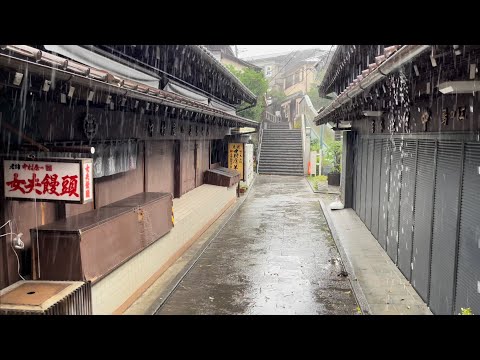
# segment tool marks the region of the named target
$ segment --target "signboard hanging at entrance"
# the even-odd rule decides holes
[[[244,168],[243,170],[244,162],[244,143],[228,143],[228,168],[236,170],[240,173],[240,180],[244,180]]]
[[[93,200],[93,176],[92,159],[42,159],[38,161],[24,160],[4,160],[4,188],[5,198],[20,200],[33,199],[47,201],[60,201],[83,204]]]

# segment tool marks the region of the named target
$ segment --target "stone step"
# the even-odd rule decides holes
[[[270,175],[276,175],[295,176],[302,176],[304,175],[303,172],[294,172],[276,171],[259,171],[259,174]]]

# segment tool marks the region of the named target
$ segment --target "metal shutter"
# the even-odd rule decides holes
[[[459,188],[461,177],[462,151],[462,143],[446,142],[440,141],[438,145],[435,190],[432,247],[431,274],[430,289],[430,307],[435,314],[452,314],[453,310],[453,304],[456,250],[458,203]]]
[[[356,169],[356,179],[355,206],[355,210],[358,216],[360,213],[360,207],[361,201],[360,203],[361,185],[361,170],[362,148],[362,142],[360,137],[358,137],[357,140],[357,145],[356,147],[357,155],[355,159],[356,163],[355,165]]]
[[[388,210],[389,190],[390,158],[389,139],[383,139],[382,146],[381,170],[380,177],[380,188],[379,211],[379,231],[377,240],[384,249],[386,249],[386,242],[388,222]]]
[[[372,216],[372,194],[373,176],[373,172],[374,154],[375,156],[374,147],[374,140],[372,139],[368,141],[367,150],[368,154],[367,167],[366,175],[367,174],[366,190],[365,213],[366,211],[365,218],[365,223],[368,229],[371,230]]]
[[[394,263],[397,263],[398,251],[399,205],[401,186],[401,179],[402,171],[401,173],[402,159],[402,139],[396,139],[392,142],[390,142],[391,148],[391,164],[390,171],[389,200],[388,221],[387,244],[387,252]]]
[[[467,144],[465,146],[465,156],[460,217],[459,242],[458,265],[458,269],[456,286],[455,313],[459,313],[462,308],[471,308],[474,314],[480,314],[480,203],[480,144]]]
[[[415,191],[416,156],[416,150],[417,142],[413,140],[405,140],[403,149],[402,180],[400,202],[399,236],[398,259],[398,267],[407,279],[411,281],[412,244],[413,236],[414,203]]]
[[[376,139],[374,146],[374,153],[375,151],[373,170],[372,193],[372,220],[371,231],[374,237],[378,240],[379,228],[379,209],[380,185],[380,178],[382,159],[382,139]]]
[[[367,176],[367,171],[368,149],[368,140],[363,138],[362,145],[362,151],[361,174],[361,195],[360,193],[361,198],[360,217],[365,224],[366,220],[365,214],[366,212],[366,202]]]
[[[412,278],[411,283],[424,301],[428,301],[430,266],[430,260],[431,242],[433,198],[436,142],[432,141],[424,140],[419,140],[418,147],[418,157],[416,173],[416,181],[415,204],[413,245],[412,264]]]

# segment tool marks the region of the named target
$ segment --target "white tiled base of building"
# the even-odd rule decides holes
[[[115,312],[131,297],[166,264],[174,258],[179,256],[178,251],[184,247],[183,252],[187,249],[186,245],[207,225],[218,217],[226,208],[230,204],[236,201],[236,186],[228,188],[205,184],[185,194],[179,199],[173,199],[175,226],[171,231],[92,286],[92,292],[93,314],[111,314]]]

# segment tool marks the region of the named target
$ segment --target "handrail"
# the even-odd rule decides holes
[[[263,132],[264,122],[263,118],[260,122],[259,131],[259,138],[258,143],[256,160],[257,162],[256,173],[258,174],[259,169],[260,155],[262,142]]]

